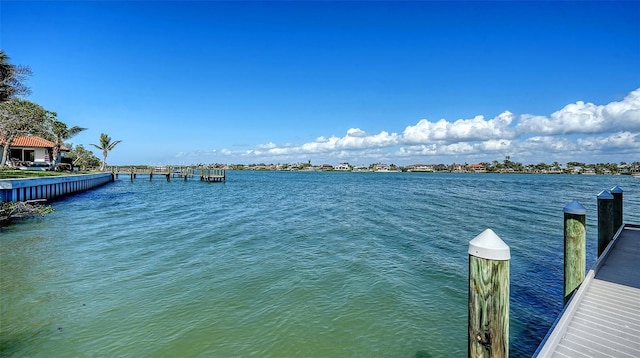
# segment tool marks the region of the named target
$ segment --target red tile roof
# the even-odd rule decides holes
[[[11,145],[13,147],[22,147],[43,148],[54,148],[54,143],[43,138],[35,136],[17,136],[13,141]],[[61,146],[61,151],[69,151],[69,149],[65,146]]]

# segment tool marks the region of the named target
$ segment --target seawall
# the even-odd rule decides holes
[[[10,179],[0,180],[0,201],[8,202],[12,202],[43,199],[52,199],[87,190],[100,186],[113,181],[113,177],[111,173],[99,173],[95,174],[84,174],[61,176],[18,179]]]

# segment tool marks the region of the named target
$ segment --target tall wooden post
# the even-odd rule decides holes
[[[614,234],[613,217],[613,195],[604,189],[603,191],[598,194],[597,199],[598,206],[597,210],[598,214],[598,243],[597,256],[599,257],[604,251],[606,247],[611,240]]]
[[[153,172],[154,170],[152,166],[150,169],[150,182],[153,178]]]
[[[564,207],[564,305],[568,302],[574,292],[584,280],[586,267],[586,210],[578,201],[574,200]]]
[[[491,229],[487,229],[469,242],[469,284],[468,307],[468,357],[509,357],[509,298],[510,284],[509,271],[510,249]]]
[[[610,192],[613,197],[613,228],[614,234],[623,224],[623,190],[618,186],[614,186],[616,187],[611,188]]]

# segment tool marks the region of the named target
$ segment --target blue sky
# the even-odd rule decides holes
[[[582,161],[594,162],[640,161],[640,2],[214,2],[1,1],[0,6],[0,46],[15,64],[29,65],[34,72],[27,82],[33,93],[27,98],[55,112],[68,124],[89,128],[71,140],[74,145],[96,143],[101,132],[123,141],[109,156],[109,164],[278,163],[297,162],[366,164],[380,162],[391,164],[474,162],[501,160],[507,155],[523,163]]]

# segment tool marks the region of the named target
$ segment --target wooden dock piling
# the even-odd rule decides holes
[[[574,200],[564,207],[564,305],[568,302],[574,292],[580,285],[584,279],[586,268],[586,209],[578,201]]]
[[[487,229],[469,242],[469,286],[468,309],[468,357],[509,357],[509,308],[510,282],[509,271],[510,249],[491,229]]]
[[[613,212],[612,210],[613,218],[613,226],[614,232],[618,230],[624,223],[623,217],[623,190],[619,186],[615,186],[609,190],[613,197]]]
[[[640,296],[640,265],[640,225],[626,224],[616,228],[611,220],[609,206],[613,199],[611,193],[604,191],[598,195],[598,258],[575,291],[533,356],[537,358],[568,357],[640,357],[640,332],[639,328]],[[616,232],[613,237],[609,237],[609,229],[604,230],[602,223],[606,228],[607,222]],[[601,252],[600,248],[604,243],[601,239],[609,239],[605,249]]]
[[[149,175],[149,180],[152,181],[154,177],[159,175],[164,176],[167,182],[171,181],[171,178],[178,178],[182,177],[185,182],[191,177],[199,177],[200,181],[213,182],[226,182],[226,169],[216,168],[204,168],[199,166],[189,167],[169,167],[151,168],[142,168],[128,167],[122,168],[124,173],[129,173],[131,182],[136,178],[138,173],[144,176]],[[117,179],[121,168],[119,167],[111,167],[110,169]]]
[[[598,194],[597,199],[598,225],[598,239],[597,256],[599,257],[603,252],[615,233],[613,222],[613,195],[609,192],[604,190]]]

